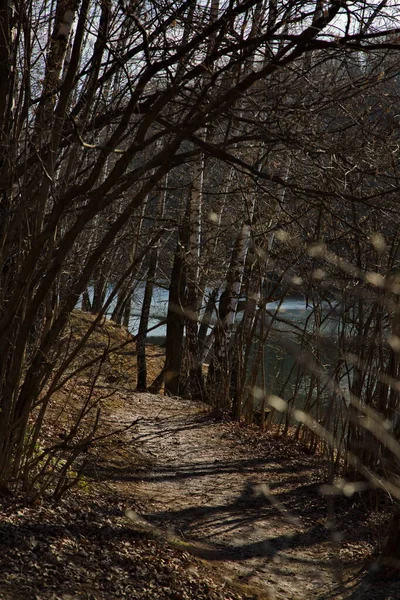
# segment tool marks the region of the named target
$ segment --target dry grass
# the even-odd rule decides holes
[[[110,383],[115,383],[136,387],[137,368],[136,353],[136,346],[134,338],[126,329],[110,320],[102,318],[94,327],[96,319],[93,315],[76,310],[72,314],[69,328],[65,335],[71,348],[85,336],[90,328],[94,328],[84,347],[84,352],[80,354],[73,364],[75,368],[82,365],[84,361],[90,361],[96,358],[100,361],[106,351],[101,377],[105,378]],[[165,354],[163,347],[148,344],[146,348],[147,360],[148,384],[150,385],[155,378],[160,372],[163,366]]]

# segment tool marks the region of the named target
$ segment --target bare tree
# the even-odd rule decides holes
[[[260,173],[239,149],[251,138],[259,140],[263,125],[250,118],[248,129],[243,127],[250,113],[244,113],[242,99],[253,91],[266,95],[267,83],[299,69],[300,57],[324,51],[327,55],[359,50],[397,49],[398,43],[390,28],[397,15],[394,8],[376,15],[375,4],[330,1],[324,10],[305,9],[295,1],[264,4],[254,0],[213,4],[211,20],[208,6],[194,1],[153,3],[82,0],[23,2],[0,2],[0,196],[1,200],[0,289],[0,479],[17,482],[26,458],[23,448],[32,447],[31,416],[46,410],[46,388],[53,389],[58,341],[70,314],[97,273],[101,279],[102,265],[126,226],[166,175],[206,155],[272,184],[284,184],[268,165]],[[114,290],[116,294],[161,234],[157,231],[122,271]],[[309,193],[304,180],[285,183],[304,195]],[[205,138],[201,132],[214,126],[218,133]],[[320,184],[311,188],[314,199],[321,190]],[[99,223],[108,223],[100,233],[95,229]],[[104,305],[101,286],[99,306]],[[290,99],[282,105],[290,110]],[[379,19],[380,30],[372,29]],[[329,190],[336,198],[341,192]],[[73,262],[80,256],[79,268]],[[92,244],[84,246],[89,236]]]

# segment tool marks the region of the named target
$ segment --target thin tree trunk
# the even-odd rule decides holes
[[[156,272],[158,260],[158,254],[159,250],[157,246],[152,252],[148,269],[139,325],[138,334],[136,342],[137,358],[137,391],[146,391],[147,387],[147,376],[146,353],[146,333],[148,326],[151,304],[153,292],[154,280]]]
[[[202,154],[194,165],[192,185],[187,204],[185,224],[186,234],[185,247],[187,288],[185,301],[186,353],[188,375],[186,389],[189,396],[193,399],[200,400],[205,398],[205,390],[202,369],[202,364],[198,332],[199,311],[200,307],[198,284],[199,286],[199,274],[201,231],[203,182],[204,178],[204,157]]]
[[[105,301],[107,290],[107,278],[102,268],[93,284],[93,300],[91,310],[92,314],[96,314],[99,313],[103,306]]]
[[[198,338],[200,349],[202,362],[203,362],[206,354],[207,348],[207,337],[208,331],[210,327],[210,323],[215,309],[219,290],[216,287],[209,295],[199,329]]]
[[[124,307],[122,321],[122,325],[127,329],[129,329],[130,321],[132,306],[132,299],[133,297],[132,290],[128,295],[125,301],[125,305]]]
[[[112,314],[111,319],[117,323],[121,325],[128,298],[132,296],[133,286],[135,275],[140,270],[140,264],[135,271],[120,291],[117,302]],[[129,254],[129,259],[132,264],[134,262],[140,247],[140,243],[145,213],[148,202],[148,196],[140,209],[139,218],[134,236],[133,242]]]
[[[183,307],[186,278],[183,255],[184,250],[180,235],[179,234],[173,265],[169,290],[169,297],[166,330],[166,356],[164,370],[165,387],[164,387],[166,395],[179,395],[181,390],[181,378],[183,351],[184,320],[184,312]]]
[[[83,293],[82,298],[82,310],[86,312],[91,312],[92,308],[89,295],[88,289],[86,288]]]
[[[150,256],[143,301],[137,339],[136,345],[137,351],[137,391],[145,391],[147,388],[147,375],[146,352],[146,339],[149,322],[151,304],[156,273],[157,271],[160,248],[160,242],[153,249]],[[162,188],[159,195],[158,211],[158,218],[161,220],[164,216],[168,178],[166,175],[161,185]]]
[[[253,197],[250,213],[250,220],[244,222],[237,237],[233,250],[225,289],[220,298],[219,307],[219,318],[214,331],[215,338],[213,355],[210,366],[207,380],[208,392],[217,398],[218,408],[227,409],[230,403],[230,360],[228,354],[229,343],[241,290],[241,285],[250,238],[250,224],[253,217],[255,199]]]

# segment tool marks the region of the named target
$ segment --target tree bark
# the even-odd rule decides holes
[[[142,307],[136,344],[137,352],[137,391],[145,391],[147,388],[147,375],[146,352],[146,340],[150,314],[151,303],[153,295],[153,291],[158,264],[160,248],[160,242],[151,250]],[[161,184],[161,189],[159,193],[158,209],[157,209],[159,221],[163,218],[165,209],[168,178],[166,175]]]
[[[166,330],[166,356],[164,369],[165,391],[166,395],[180,395],[181,389],[181,378],[183,351],[183,345],[184,325],[185,321],[184,314],[184,297],[186,282],[186,276],[184,264],[184,248],[182,242],[181,233],[178,239],[171,276],[171,280],[169,290],[169,297]]]

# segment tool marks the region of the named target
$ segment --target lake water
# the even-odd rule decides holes
[[[267,309],[271,315],[276,314],[283,322],[275,322],[264,348],[264,365],[265,381],[268,392],[282,395],[285,399],[289,399],[294,392],[300,397],[305,396],[308,381],[308,377],[303,378],[302,384],[296,389],[298,367],[294,358],[279,342],[276,332],[290,336],[293,335],[293,329],[297,327],[298,332],[305,327],[307,319],[311,313],[311,308],[303,301],[296,299],[287,299],[280,305],[274,301],[267,305]],[[167,317],[168,297],[168,291],[160,288],[155,288],[151,309],[151,317],[149,323],[149,328],[159,326],[148,334],[148,343],[162,344],[166,334],[166,324],[158,325]],[[143,297],[143,290],[138,290],[135,296],[130,324],[130,330],[133,334],[137,333],[140,317],[140,313]],[[325,324],[325,331],[333,325],[330,320],[329,325]],[[252,353],[257,353],[257,346],[255,342]],[[258,382],[260,386],[261,381],[259,376]]]
[[[157,287],[154,288],[150,312],[149,329],[157,327],[148,334],[148,341],[151,343],[162,343],[166,335],[166,324],[160,325],[160,322],[166,319],[168,307],[168,290]],[[134,295],[129,325],[129,329],[132,334],[136,334],[138,331],[144,292],[144,288],[139,288]]]
[[[166,332],[166,324],[159,323],[166,319],[168,306],[168,291],[161,288],[155,288],[153,295],[150,314],[149,329],[158,326],[155,330],[150,332],[148,336],[150,342],[152,338],[165,338]],[[303,301],[287,299],[279,308],[279,315],[288,320],[298,325],[303,325],[310,310]],[[135,293],[129,326],[131,333],[136,334],[138,330],[144,290],[140,289]],[[274,312],[278,307],[278,303],[272,302],[266,305],[269,311]]]
[[[310,380],[309,376],[303,376],[300,385],[296,386],[299,368],[294,357],[279,341],[279,336],[283,335],[288,339],[298,339],[299,335],[306,325],[308,318],[311,322],[307,327],[308,331],[312,329],[311,320],[311,307],[306,305],[305,301],[290,298],[279,304],[273,301],[267,305],[268,319],[275,314],[278,318],[274,323],[265,345],[263,360],[264,377],[266,392],[280,395],[289,401],[295,393],[297,398],[296,405],[301,409]],[[149,323],[149,328],[155,328],[148,335],[148,343],[161,344],[165,341],[166,329],[165,323],[161,324],[166,318],[168,306],[168,290],[156,286],[153,292]],[[139,325],[141,308],[143,300],[144,288],[140,287],[135,291],[129,325],[132,334],[137,334]],[[329,336],[334,335],[335,319],[329,318],[321,328],[321,333]],[[252,360],[257,352],[257,342],[255,341],[252,351],[253,357],[250,357],[250,372]],[[261,368],[256,385],[262,385]],[[109,317],[112,312],[112,305],[108,312]],[[332,356],[332,362],[337,358]],[[326,362],[330,360],[327,355]]]

